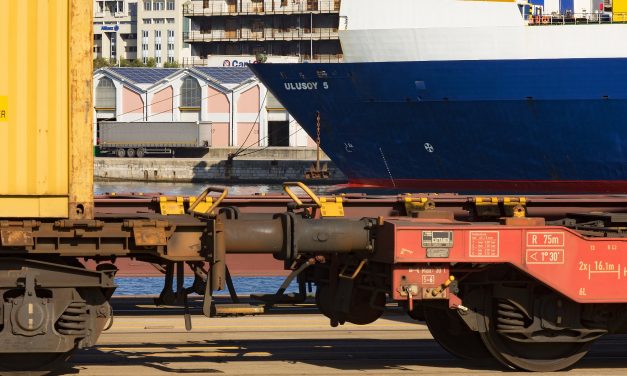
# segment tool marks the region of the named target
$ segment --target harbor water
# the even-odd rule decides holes
[[[152,295],[159,295],[163,288],[164,282],[164,278],[158,277],[124,277],[116,279],[117,288],[114,295],[121,296]],[[276,292],[284,281],[284,277],[233,277],[233,281],[236,291],[240,295],[249,295],[255,293],[271,294]],[[294,281],[286,291],[287,293],[298,292],[298,284]],[[193,277],[185,277],[185,287],[190,287],[193,282]],[[226,289],[223,293],[227,293]]]

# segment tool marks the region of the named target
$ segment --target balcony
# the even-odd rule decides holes
[[[310,31],[306,29],[285,31],[277,29],[264,29],[259,31],[255,31],[250,29],[240,29],[231,31],[221,30],[205,33],[200,31],[184,32],[182,37],[186,43],[203,42],[230,42],[253,41],[284,41],[335,40],[339,39],[339,34],[337,29],[314,29]]]
[[[183,5],[183,16],[190,17],[221,16],[265,15],[315,14],[339,14],[340,6],[340,0],[320,0],[295,3],[288,2],[287,5],[282,6],[275,1],[271,4],[267,4],[263,2],[256,2],[239,6],[237,3],[221,3],[211,2],[207,4],[200,4],[196,3]],[[203,6],[208,4],[208,8]]]

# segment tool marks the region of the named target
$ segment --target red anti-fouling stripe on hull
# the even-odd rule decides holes
[[[627,194],[627,181],[621,180],[610,181],[606,180],[594,181],[564,181],[500,180],[445,180],[399,179],[392,180],[388,179],[349,179],[349,185],[353,187],[370,187],[419,190],[423,192],[466,192],[505,193],[516,194],[523,193],[554,194],[559,193],[570,194],[577,193],[581,194],[588,193],[602,193]]]

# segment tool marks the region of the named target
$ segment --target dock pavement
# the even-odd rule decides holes
[[[431,336],[425,326],[410,319],[397,307],[392,306],[382,319],[371,325],[363,326],[348,324],[334,328],[330,327],[327,318],[317,313],[314,304],[308,303],[297,306],[279,306],[274,310],[260,316],[207,318],[200,314],[200,300],[192,301],[192,331],[186,332],[180,308],[156,308],[151,297],[114,298],[113,303],[116,315],[111,329],[102,335],[97,347],[78,351],[61,374],[96,375],[243,375],[434,375],[519,374],[515,372],[508,372],[495,363],[464,362],[454,358],[441,349]],[[598,341],[588,356],[573,369],[565,372],[569,375],[612,375],[627,374],[627,336],[611,336]]]

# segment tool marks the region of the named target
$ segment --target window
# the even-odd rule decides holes
[[[165,4],[164,0],[155,0],[153,4],[153,10],[158,11],[166,10],[165,9]]]
[[[113,109],[116,108],[116,90],[112,80],[106,77],[101,78],[96,88],[96,107],[99,108]]]
[[[144,3],[144,10],[146,11],[150,11],[151,9],[151,4],[152,4],[151,0],[145,0]]]
[[[167,10],[171,11],[175,10],[175,1],[173,0],[168,0],[167,3]]]
[[[135,46],[126,46],[125,48],[125,52],[137,52],[137,47]]]
[[[212,26],[210,18],[208,18],[204,20],[199,24],[200,33],[203,34],[211,34],[212,30]]]
[[[145,65],[146,61],[147,63],[149,45],[148,36],[149,38],[149,33],[147,30],[143,30],[142,33],[142,59]]]
[[[169,56],[168,59],[168,63],[172,63],[174,62],[174,58],[173,56]]]
[[[107,33],[108,38],[109,36],[110,42],[110,59],[116,61],[117,59],[117,34],[115,33]]]
[[[152,19],[148,18],[144,18],[146,19],[143,19],[143,23],[146,24],[152,24]]]
[[[264,10],[264,2],[261,0],[252,0],[252,11],[255,12],[263,12]]]
[[[175,31],[173,30],[168,30],[167,33],[168,38],[167,42],[168,54],[168,62],[172,62],[174,54],[174,37]]]
[[[173,18],[167,18],[167,23],[169,24],[173,24],[175,23],[175,19]]]
[[[128,4],[129,10],[129,15],[133,17],[135,17],[137,14],[137,4],[135,3],[130,3]]]
[[[154,21],[155,24],[164,24],[165,22],[166,21],[162,18],[155,18]]]
[[[161,35],[161,31],[159,30],[155,30],[154,32],[155,40],[154,49],[155,47],[154,55],[157,64],[161,64],[162,46]]]
[[[197,80],[192,77],[186,77],[183,82],[181,90],[181,107],[192,108],[201,108],[201,89],[199,84]]]

